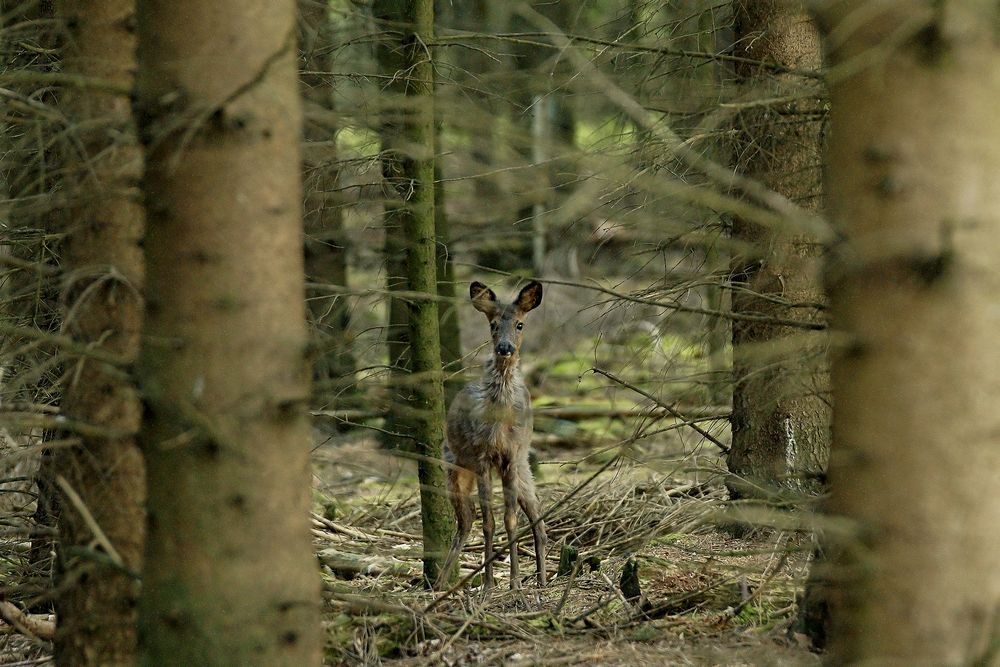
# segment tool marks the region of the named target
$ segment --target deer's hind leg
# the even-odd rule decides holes
[[[451,466],[448,471],[448,480],[449,496],[455,512],[457,524],[456,532],[449,553],[441,570],[435,585],[439,589],[447,588],[472,526],[474,516],[473,503],[471,496],[472,487],[475,479],[475,474],[470,470],[456,466]]]
[[[537,497],[534,480],[526,457],[523,462],[518,464],[518,502],[531,523],[534,540],[537,577],[539,586],[546,586],[545,554],[547,539],[544,522],[541,518],[540,502]]]

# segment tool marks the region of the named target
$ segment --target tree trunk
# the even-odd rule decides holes
[[[136,115],[148,158],[144,185],[148,216],[146,328],[139,367],[145,405],[142,438],[149,478],[148,543],[140,609],[140,646],[144,664],[212,664],[319,665],[321,656],[319,576],[310,536],[309,426],[305,414],[309,393],[302,255],[300,121],[293,0],[224,0],[207,4],[193,0],[145,0],[139,3],[139,62]]]
[[[825,332],[813,332],[756,321],[732,322],[734,387],[732,418],[732,447],[727,463],[732,476],[728,485],[733,498],[762,497],[781,487],[814,489],[827,464],[831,411],[828,393],[827,337]],[[750,251],[734,255],[732,309],[735,313],[814,321],[823,319],[819,305],[823,300],[818,267],[821,249],[814,240],[736,220],[732,235]],[[823,128],[821,99],[806,97],[793,102],[759,107],[739,115],[736,152],[739,169],[806,208],[817,209],[821,185],[820,158]],[[739,56],[799,69],[815,69],[821,62],[819,34],[806,13],[777,0],[756,2],[738,0],[734,3],[735,39]],[[790,83],[802,83],[792,75],[768,75],[760,68],[742,64],[736,71],[746,86],[754,85],[763,97],[788,93]]]
[[[381,50],[392,49],[398,68],[392,72],[398,81],[393,88],[397,95],[392,115],[390,151],[383,146],[385,167],[393,201],[387,215],[398,227],[399,240],[406,253],[406,286],[409,291],[430,296],[406,300],[410,364],[407,391],[412,396],[406,418],[418,460],[424,547],[424,576],[427,586],[435,581],[454,528],[451,508],[447,498],[441,446],[444,432],[444,402],[437,294],[438,268],[436,245],[434,187],[435,120],[433,98],[433,63],[427,49],[433,38],[433,0],[413,0],[404,4],[391,1],[376,3],[376,17],[391,22],[393,30],[402,33],[394,46],[383,46]]]
[[[835,414],[829,510],[847,529],[833,534],[835,545],[832,664],[995,665],[1000,657],[1000,449],[996,440],[1000,429],[1000,357],[996,346],[1000,317],[996,296],[1000,290],[1000,132],[995,117],[1000,93],[1000,49],[995,36],[1000,14],[995,2],[898,0],[880,3],[876,14],[865,1],[828,2],[820,15],[833,61],[828,188],[832,218],[843,241],[827,267],[832,313],[840,341],[833,362]]]
[[[347,242],[337,188],[339,171],[335,129],[324,123],[308,122],[308,114],[304,129],[304,161],[305,205],[304,209],[306,278],[309,283],[346,286],[348,282],[348,263]],[[355,362],[351,352],[349,331],[350,315],[346,296],[322,290],[307,289],[307,303],[317,347],[312,374],[327,392],[323,406],[328,409],[342,404],[342,397],[353,391]],[[330,76],[333,66],[332,50],[333,38],[328,4],[314,0],[298,0],[302,26],[301,52],[303,96],[306,102],[323,110],[332,110],[333,92]]]
[[[130,664],[136,661],[136,605],[145,531],[145,476],[142,456],[136,441],[142,409],[131,377],[101,362],[82,358],[74,364],[64,391],[62,412],[67,418],[109,431],[106,436],[82,436],[79,446],[59,449],[55,457],[56,485],[64,495],[58,523],[62,569],[56,608],[59,627],[54,654],[60,665]],[[142,309],[143,263],[141,247],[144,222],[137,189],[143,166],[127,94],[88,89],[64,90],[61,102],[73,140],[74,154],[65,157],[65,189],[71,221],[64,260],[66,272],[64,329],[79,343],[113,352],[132,365],[138,356]],[[134,30],[135,6],[134,0],[59,1],[59,18],[65,27],[62,71],[110,82],[125,91],[132,89],[136,62]],[[103,534],[97,542],[85,516],[86,509]]]

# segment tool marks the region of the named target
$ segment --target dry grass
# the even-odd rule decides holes
[[[572,574],[554,577],[546,589],[535,587],[529,540],[522,540],[523,590],[509,592],[506,560],[496,567],[497,588],[483,593],[476,574],[469,585],[442,597],[422,589],[420,574],[420,532],[416,490],[407,462],[380,451],[365,437],[319,451],[317,469],[334,518],[315,517],[315,535],[324,563],[329,664],[568,665],[591,663],[629,665],[810,665],[818,663],[789,630],[797,610],[795,599],[806,575],[808,538],[794,533],[772,532],[767,537],[735,538],[712,523],[722,512],[726,491],[717,483],[659,476],[633,463],[615,459],[539,484],[550,540],[548,571],[554,575],[562,544],[579,549],[578,567]],[[618,588],[622,569],[628,558],[637,559],[643,598],[635,602],[627,600]],[[470,540],[462,558],[462,575],[472,575],[481,563],[482,540]]]

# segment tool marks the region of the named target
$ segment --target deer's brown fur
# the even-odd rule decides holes
[[[510,544],[511,589],[519,588],[517,548],[518,504],[523,509],[533,527],[538,583],[544,587],[546,580],[544,561],[546,535],[528,459],[533,423],[530,396],[519,367],[519,356],[525,315],[541,303],[543,286],[534,280],[522,289],[512,304],[501,304],[492,290],[478,281],[471,284],[470,295],[475,308],[486,315],[491,329],[493,353],[481,380],[467,385],[454,399],[448,411],[444,460],[449,464],[449,494],[457,516],[457,531],[438,584],[446,583],[470,532],[474,514],[471,492],[474,482],[478,487],[485,542],[484,587],[493,587],[493,539],[495,527],[491,504],[491,474],[495,469],[501,477],[504,493],[504,524]]]

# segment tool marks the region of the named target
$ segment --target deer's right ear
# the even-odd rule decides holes
[[[484,284],[477,281],[473,281],[470,286],[470,297],[475,308],[488,316],[493,315],[497,309],[497,298],[494,292]]]

